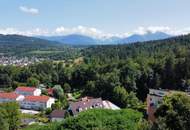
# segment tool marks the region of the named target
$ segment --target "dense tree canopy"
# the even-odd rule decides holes
[[[154,88],[156,89],[161,88],[165,89],[186,90],[190,85],[190,43],[190,36],[188,35],[164,40],[141,43],[137,43],[125,45],[105,46],[96,46],[83,49],[84,62],[78,64],[46,61],[42,63],[39,63],[25,67],[7,66],[0,66],[0,87],[5,88],[10,87],[14,88],[21,84],[36,85],[42,83],[52,88],[56,84],[60,84],[65,92],[72,92],[78,90],[82,91],[83,95],[87,95],[115,101],[114,97],[115,87],[122,86],[127,93],[134,92],[139,99],[143,101],[145,100],[149,88]],[[121,102],[117,100],[116,104],[123,106]]]
[[[45,86],[52,87],[57,84],[61,85],[54,88],[54,96],[61,100],[55,104],[54,108],[62,108],[66,98],[63,96],[62,92],[72,92],[70,93],[81,92],[82,97],[83,96],[103,97],[102,98],[111,101],[122,108],[129,108],[138,109],[138,105],[145,101],[149,88],[159,89],[159,88],[185,91],[190,88],[190,35],[187,35],[163,40],[123,45],[117,45],[97,46],[85,48],[81,51],[80,56],[82,55],[84,59],[83,61],[77,64],[73,62],[66,61],[68,62],[57,61],[59,62],[46,61],[23,67],[11,66],[0,66],[0,88],[5,89],[9,88],[14,89],[19,85],[37,85],[42,82]],[[158,120],[162,126],[156,126],[159,127],[173,129],[186,130],[189,125],[189,99],[183,95],[175,95],[172,97],[167,99],[157,112]],[[116,121],[118,125],[112,128],[127,128],[125,127],[134,128],[131,126],[127,126],[129,122],[125,122],[124,117],[121,117],[122,121],[120,120],[121,112],[115,112],[119,117],[112,117],[105,119],[99,116],[95,117],[91,112],[88,112],[82,117],[90,122],[85,122],[80,116],[66,120],[67,123],[61,125],[61,128],[68,128],[68,130],[76,128],[80,129],[94,126],[101,129],[110,129],[109,125],[112,126]],[[98,120],[104,119],[103,123],[107,124],[109,127],[100,127],[102,124]],[[102,114],[107,116],[106,111],[96,113],[97,115]],[[89,115],[95,120],[97,119],[97,125],[93,122]],[[6,130],[7,124],[3,123],[2,128],[3,126]],[[89,119],[84,118],[86,114]],[[125,124],[122,125],[123,119]],[[51,54],[50,57],[55,56]],[[131,124],[135,123],[129,121]],[[59,56],[55,57],[59,59]],[[84,123],[89,123],[90,125],[86,124]]]
[[[45,130],[47,127],[47,130],[49,130],[51,127],[51,130],[91,130],[95,129],[100,130],[137,130],[139,123],[140,122],[142,118],[142,114],[139,112],[129,109],[116,111],[110,110],[104,110],[99,109],[95,110],[91,110],[84,112],[80,113],[77,117],[74,117],[68,118],[58,125],[54,124],[54,126],[45,126],[40,127],[38,126],[34,128],[25,129],[28,130],[34,130],[32,129],[39,130]]]
[[[190,127],[190,98],[187,94],[183,93],[174,93],[165,97],[163,103],[157,110],[155,114],[158,119],[157,120],[156,125],[155,123],[156,128],[164,129],[179,130],[188,130]]]
[[[21,116],[19,108],[20,108],[18,103],[13,102],[10,102],[6,103],[1,103],[0,106],[0,119],[1,125],[0,123],[0,128],[4,128],[0,130],[18,130],[20,126],[21,121],[19,120],[21,120],[20,116]]]

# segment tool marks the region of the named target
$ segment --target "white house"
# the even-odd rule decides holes
[[[9,102],[11,102],[18,101],[18,102],[23,100],[25,98],[23,97],[25,96],[14,93],[10,92],[12,93],[6,93],[2,92],[1,94],[0,92],[0,103]]]
[[[51,108],[52,104],[56,103],[55,102],[55,99],[47,96],[25,96],[25,98],[21,103],[21,108],[27,109],[40,110],[48,108]]]
[[[40,96],[41,94],[41,90],[37,88],[33,87],[18,87],[15,91],[15,93],[26,96]]]

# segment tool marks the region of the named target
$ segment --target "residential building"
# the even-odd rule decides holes
[[[53,96],[53,90],[54,89],[50,88],[46,90],[48,91],[47,92],[49,96]]]
[[[120,110],[120,108],[111,102],[107,100],[103,100],[103,103],[104,109],[108,109],[115,110]]]
[[[40,96],[41,94],[41,90],[37,88],[33,87],[18,87],[17,89],[16,87],[15,93],[26,96]]]
[[[164,96],[165,96],[171,92],[172,91],[166,90],[161,90],[149,89],[149,94],[147,96],[147,110],[148,120],[153,122],[155,121],[155,117],[154,114],[156,110],[162,102]]]
[[[50,119],[52,122],[56,121],[60,122],[58,121],[63,121],[64,120],[66,111],[64,110],[56,110],[52,111],[52,113],[50,115]]]
[[[121,109],[112,103],[108,101],[104,101],[100,98],[84,97],[85,98],[81,98],[78,102],[72,102],[70,103],[68,111],[74,116],[83,111],[90,109],[98,108],[105,109],[111,109],[116,110]]]
[[[47,96],[25,96],[25,98],[21,103],[21,108],[26,109],[38,110],[42,110],[47,108],[51,108],[52,104],[56,103],[55,102],[55,99]]]
[[[17,94],[12,92],[10,93],[1,92],[0,95],[0,103],[9,102],[11,102],[18,101],[18,102],[23,100],[24,98],[24,96],[22,95]]]

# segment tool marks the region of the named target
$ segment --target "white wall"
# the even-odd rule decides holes
[[[33,92],[29,92],[16,90],[15,92],[18,94],[26,96],[40,96],[41,94],[41,89],[37,89]]]
[[[33,96],[40,96],[41,94],[41,89],[36,89],[33,94]]]
[[[21,103],[21,107],[25,109],[31,109],[35,110],[46,109],[46,103],[44,102],[34,102],[26,101],[22,101]]]
[[[15,92],[18,94],[26,96],[33,95],[33,92],[28,92],[16,90]]]
[[[55,99],[53,98],[49,98],[49,99],[46,104],[47,109],[48,108],[51,108],[52,104],[56,103],[55,102]]]
[[[23,101],[25,97],[22,95],[18,96],[19,97],[15,100],[18,101]]]
[[[54,122],[60,122],[64,120],[64,118],[51,118],[51,121]]]
[[[52,104],[56,103],[55,102],[55,99],[53,98],[48,98],[50,99],[46,102],[36,102],[24,101],[20,102],[22,108],[27,109],[39,110],[42,109],[51,108]]]

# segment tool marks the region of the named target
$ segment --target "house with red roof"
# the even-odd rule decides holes
[[[23,100],[25,98],[23,97],[25,96],[14,93],[11,93],[13,92],[9,93],[1,92],[0,95],[0,103],[8,102],[12,102],[17,101],[19,102]]]
[[[15,93],[26,96],[40,96],[41,94],[41,89],[40,89],[33,87],[18,87],[17,89],[16,87]]]
[[[48,108],[51,108],[52,104],[56,103],[55,102],[55,99],[48,96],[25,96],[24,100],[21,102],[21,108],[26,109],[41,110]]]

